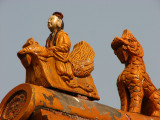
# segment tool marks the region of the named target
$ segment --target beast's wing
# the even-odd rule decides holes
[[[89,75],[90,75],[91,71],[92,72],[94,68],[94,61],[95,53],[93,49],[87,42],[83,41],[80,42],[74,45],[73,51],[71,52],[70,59],[69,59],[72,65],[72,69],[75,76],[80,77],[85,77]]]

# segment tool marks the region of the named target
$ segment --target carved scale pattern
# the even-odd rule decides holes
[[[93,49],[89,44],[84,41],[82,41],[78,43],[74,46],[72,53],[71,51],[70,61],[72,64],[72,69],[75,76],[80,77],[85,77],[89,75],[91,75],[89,74],[93,71],[94,67],[94,60],[95,54]]]

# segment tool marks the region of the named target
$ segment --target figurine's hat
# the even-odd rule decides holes
[[[55,15],[61,19],[63,19],[63,14],[60,12],[54,12],[53,15]]]

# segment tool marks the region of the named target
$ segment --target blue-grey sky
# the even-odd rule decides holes
[[[159,72],[160,66],[160,36],[160,0],[0,0],[0,102],[6,94],[13,88],[18,85],[25,82],[25,70],[21,63],[16,54],[21,48],[28,38],[33,37],[40,45],[44,46],[47,38],[50,33],[47,27],[47,22],[52,13],[56,11],[61,11],[64,15],[64,31],[68,33],[72,43],[72,49],[73,45],[83,40],[89,43],[94,49],[96,54],[95,59],[95,68],[92,74],[93,78],[101,99],[99,102],[106,105],[119,109],[120,107],[120,101],[116,85],[117,78],[124,68],[124,65],[122,65],[114,54],[113,50],[111,48],[111,43],[115,36],[121,37],[123,30],[127,28],[131,31],[141,44],[144,50],[144,59],[146,66],[147,71],[156,87],[160,89],[160,77],[159,79],[160,70]]]

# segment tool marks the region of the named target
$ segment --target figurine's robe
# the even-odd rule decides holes
[[[54,56],[56,63],[55,61],[57,71],[60,76],[68,76],[70,80],[71,79],[72,79],[73,74],[71,68],[71,66],[69,62],[70,50],[71,44],[68,34],[66,33],[62,30],[61,30],[58,32],[56,31],[53,36],[52,38],[51,33],[46,42],[46,48],[51,48],[51,49],[53,52],[53,58]]]

